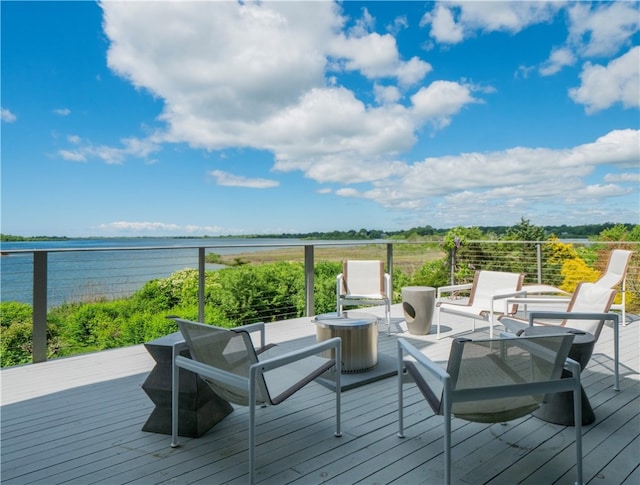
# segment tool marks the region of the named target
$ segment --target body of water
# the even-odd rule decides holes
[[[166,277],[178,270],[198,267],[198,247],[211,246],[204,251],[225,255],[267,250],[294,245],[314,244],[321,241],[304,241],[299,239],[237,238],[205,238],[201,239],[165,238],[104,238],[55,241],[2,242],[1,249],[3,255],[0,259],[0,300],[32,303],[33,279],[33,250],[51,250],[48,254],[48,307],[57,306],[65,302],[92,301],[102,298],[112,299],[129,296],[150,280]],[[224,266],[208,264],[207,269],[219,269]],[[25,252],[6,252],[16,250]]]

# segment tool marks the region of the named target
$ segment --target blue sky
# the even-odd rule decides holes
[[[610,222],[640,223],[640,18],[638,2],[403,2],[399,1],[293,2],[1,2],[2,233],[26,235],[107,236],[236,235],[361,229],[399,230],[428,225],[438,228],[516,224],[523,217],[538,225],[574,225]]]

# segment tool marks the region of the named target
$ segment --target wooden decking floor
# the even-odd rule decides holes
[[[2,484],[129,484],[183,483],[236,484],[247,483],[247,409],[239,407],[200,439],[182,438],[182,447],[171,449],[169,436],[140,430],[154,406],[140,387],[154,363],[142,345],[1,370],[2,387],[0,468]],[[414,386],[405,387],[405,439],[397,438],[396,377],[392,377],[343,392],[342,437],[334,437],[334,399],[332,391],[314,382],[280,405],[257,410],[257,480],[265,484],[431,484],[443,482],[442,417],[434,416]],[[640,484],[640,320],[620,328],[621,391],[613,391],[613,329],[605,327],[590,363],[583,373],[583,384],[598,419],[583,429],[585,483],[603,484]],[[485,425],[453,419],[453,483],[540,484],[574,482],[575,473],[574,429],[528,417],[504,424]],[[393,333],[389,338],[383,324],[380,329],[379,352],[395,355],[398,335],[412,341],[433,359],[447,360],[451,338],[436,340],[434,335],[418,337],[407,334],[400,305],[393,306]],[[294,348],[314,341],[314,327],[307,317],[267,325],[267,340]],[[471,323],[444,316],[442,322],[458,330]]]

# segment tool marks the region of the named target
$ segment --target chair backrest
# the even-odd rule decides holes
[[[615,249],[611,251],[605,272],[600,279],[596,281],[596,284],[609,288],[614,288],[621,284],[624,281],[633,251],[619,249]]]
[[[348,260],[343,262],[343,286],[342,291],[348,295],[380,295],[384,293],[384,262],[377,260]]]
[[[491,297],[500,292],[505,293],[518,291],[522,288],[523,280],[523,275],[518,273],[505,272],[482,270],[478,270],[475,274],[468,304],[489,310],[492,304]]]
[[[451,375],[453,394],[452,413],[457,417],[470,421],[489,423],[506,421],[519,418],[534,411],[541,403],[544,397],[543,393],[529,393],[528,384],[553,381],[561,378],[563,366],[574,338],[572,334],[476,340],[457,338],[452,344],[447,371]],[[491,398],[491,389],[513,387],[513,396]],[[458,391],[465,391],[464,401],[455,399]]]
[[[617,290],[594,283],[581,282],[577,286],[574,292],[567,308],[567,312],[578,313],[606,313],[610,310],[616,294]],[[568,321],[564,320],[561,324],[589,332],[598,338],[604,322],[605,321],[572,319]]]
[[[244,387],[233,386],[223,380],[212,377],[201,376],[220,397],[236,404],[245,406],[249,404],[248,397],[249,366],[258,362],[257,356],[250,335],[243,331],[236,331],[209,325],[175,318],[188,346],[192,359],[207,365],[245,379],[248,384]],[[262,377],[261,377],[257,387],[257,403],[270,402],[266,386]]]

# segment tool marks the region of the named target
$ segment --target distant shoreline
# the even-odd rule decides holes
[[[0,234],[0,242],[23,242],[64,241],[77,240],[81,241],[119,239],[189,239],[304,239],[327,240],[376,240],[380,239],[439,236],[445,236],[452,228],[437,229],[430,226],[425,226],[402,230],[390,231],[361,229],[357,230],[341,230],[300,233],[225,235],[170,235],[158,236],[154,235],[134,236],[96,236],[80,237],[58,236],[24,236],[5,234]],[[581,239],[599,235],[602,231],[621,224],[631,230],[637,224],[629,223],[613,223],[609,223],[571,226],[562,225],[558,226],[541,226],[548,235],[553,235],[565,239],[577,238]],[[494,233],[499,236],[504,234],[515,226],[475,226],[484,233]]]

